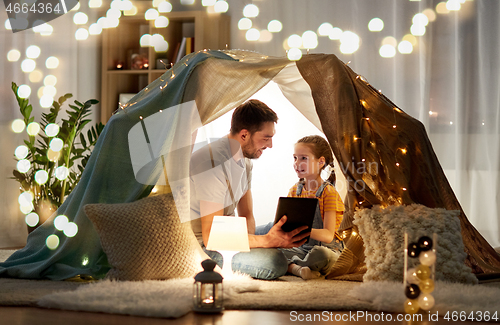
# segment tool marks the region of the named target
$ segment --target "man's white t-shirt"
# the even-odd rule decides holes
[[[235,141],[224,137],[208,145],[201,148],[193,153],[190,163],[190,200],[191,226],[200,244],[203,244],[202,238],[200,214],[200,200],[221,204],[224,208],[224,215],[235,215],[235,209],[240,199],[250,188],[252,172],[252,163],[250,159],[242,158],[237,161],[234,157],[242,157],[241,148],[237,154],[233,156],[230,147],[230,141]],[[231,188],[234,199],[234,203],[233,201],[229,188]],[[212,213],[217,211],[207,211],[207,213]],[[212,158],[210,152],[210,148],[212,153]]]

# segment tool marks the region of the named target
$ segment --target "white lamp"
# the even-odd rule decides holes
[[[231,262],[233,256],[239,252],[246,252],[250,251],[246,218],[229,216],[214,216],[210,233],[207,245],[207,250],[215,250],[222,254],[224,261],[222,271],[224,277],[231,277],[232,273]]]

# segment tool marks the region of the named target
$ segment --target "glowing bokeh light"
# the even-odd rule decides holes
[[[448,0],[446,3],[446,8],[450,11],[459,11],[461,8],[461,4],[459,0]]]
[[[163,16],[159,16],[155,21],[155,27],[158,28],[164,28],[168,26],[169,24],[169,19],[167,17]]]
[[[106,18],[111,19],[119,19],[121,17],[122,13],[119,9],[115,8],[110,8],[106,13]],[[153,9],[153,10],[157,11],[154,9]]]
[[[28,214],[33,211],[34,207],[33,203],[31,203],[27,205],[20,205],[20,211],[24,214]]]
[[[405,41],[407,41],[411,43],[414,48],[416,46],[418,42],[417,43],[417,38],[414,36],[410,34],[406,34],[403,38],[402,40]]]
[[[41,49],[38,46],[34,45],[30,45],[26,50],[26,56],[31,59],[35,59],[39,57],[41,53]]]
[[[88,4],[89,8],[100,8],[102,5],[102,0],[89,0]]]
[[[22,61],[21,66],[21,70],[26,73],[34,71],[34,70],[36,67],[36,63],[34,60],[30,59],[26,59]]]
[[[27,85],[23,84],[18,87],[18,91],[17,92],[19,97],[24,98],[28,98],[31,94],[31,88]]]
[[[54,123],[48,123],[45,128],[45,132],[48,137],[52,137],[56,136],[59,132],[60,128],[58,124]]]
[[[302,44],[304,48],[309,49],[315,49],[318,45],[318,37],[316,33],[314,31],[308,30],[309,31],[305,31],[302,35]]]
[[[256,5],[252,4],[249,4],[245,6],[243,10],[243,16],[249,18],[253,18],[258,16],[259,14],[259,9]]]
[[[371,19],[368,25],[368,29],[372,32],[378,32],[382,31],[384,27],[384,23],[382,19],[378,18],[374,18],[372,19]]]
[[[320,25],[318,29],[318,34],[321,36],[329,36],[331,33],[333,29],[333,27],[330,23],[326,22]]]
[[[52,97],[48,95],[42,95],[39,100],[40,106],[43,108],[50,108],[52,105],[54,101],[54,97]]]
[[[33,202],[34,198],[33,195],[34,194],[29,191],[25,191],[18,196],[18,203],[21,205],[28,205]]]
[[[238,22],[238,29],[241,30],[247,30],[251,28],[252,26],[252,22],[249,18],[243,17],[245,18],[241,18]]]
[[[195,2],[195,0],[180,0],[180,3],[183,5],[193,5]]]
[[[87,29],[85,28],[79,28],[75,33],[75,39],[81,41],[79,40],[84,40],[88,39],[89,35],[89,33]]]
[[[381,43],[383,45],[390,45],[394,47],[396,47],[398,43],[396,39],[392,36],[388,36],[384,38]]]
[[[16,166],[16,168],[20,173],[24,173],[28,172],[28,171],[31,167],[31,165],[30,161],[26,159],[21,159],[23,160],[19,160]]]
[[[68,237],[74,237],[78,232],[78,227],[76,223],[70,222],[66,225],[66,226],[63,231],[64,235],[65,235]]]
[[[214,6],[216,2],[216,0],[202,0],[202,6],[206,6],[204,7],[210,6]]]
[[[7,58],[9,62],[17,62],[20,58],[21,55],[19,51],[15,49],[11,50],[7,53]]]
[[[12,30],[11,24],[10,23],[10,19],[8,19],[6,20],[4,25],[6,30]]]
[[[255,28],[252,28],[248,30],[245,35],[247,41],[255,41],[259,40],[260,36],[260,32],[259,30]]]
[[[398,45],[398,51],[402,54],[408,54],[412,53],[413,49],[413,45],[408,41],[402,40]]]
[[[132,8],[130,10],[126,10],[123,12],[124,16],[133,16],[137,14],[138,12],[138,8],[136,6],[132,5]],[[159,11],[162,12],[164,11]]]
[[[87,23],[88,22],[88,18],[87,14],[86,14],[82,12],[78,12],[73,16],[73,20],[74,24],[79,25],[83,25]]]
[[[41,26],[39,30],[40,35],[44,36],[48,36],[52,35],[53,31],[53,27],[50,24],[46,23],[41,25],[39,26]]]
[[[63,140],[59,138],[54,138],[50,141],[49,145],[50,149],[56,152],[60,151],[63,148],[64,144]]]
[[[43,77],[43,75],[41,71],[39,70],[34,70],[29,74],[29,78],[30,82],[35,83],[37,83],[41,81]]]
[[[23,132],[26,125],[22,119],[15,119],[11,124],[11,128],[14,133],[19,133]]]
[[[55,86],[57,83],[57,78],[53,75],[47,75],[44,79],[44,85],[47,86]]]
[[[143,47],[147,47],[152,46],[151,43],[151,35],[149,34],[145,34],[141,36],[140,41],[140,46]]]
[[[155,52],[159,53],[163,53],[168,51],[169,46],[167,41],[164,40],[160,43],[155,45],[154,48]]]
[[[355,52],[359,49],[360,41],[360,39],[358,35],[353,32],[349,31],[344,31],[341,36],[340,39],[340,51],[345,54],[351,54]]]
[[[46,64],[47,69],[56,69],[59,65],[59,59],[56,57],[54,56],[52,56],[48,58],[47,57]]]
[[[173,8],[171,3],[167,1],[162,1],[158,6],[158,11],[161,13],[167,13],[172,11],[172,7]]]
[[[35,174],[35,176],[34,177],[36,182],[40,185],[41,185],[45,184],[48,180],[48,175],[47,171],[43,170],[38,170]]]
[[[153,34],[150,39],[150,46],[159,46],[165,41],[163,36],[160,34],[156,34],[158,33],[154,34]]]
[[[145,13],[145,19],[148,20],[154,20],[159,17],[159,13],[156,9],[152,8],[149,8]]]
[[[218,0],[215,4],[213,9],[215,10],[213,11],[220,13],[224,13],[228,11],[229,7],[229,5],[226,1],[222,0]]]
[[[15,156],[18,160],[22,160],[22,159],[26,158],[29,152],[29,151],[28,147],[24,145],[19,145],[15,150]]]
[[[58,215],[54,220],[54,227],[58,230],[63,231],[69,222],[69,220],[67,216],[63,215]]]
[[[58,236],[54,234],[50,235],[49,235],[46,240],[46,245],[49,249],[54,250],[59,246],[60,241]]]
[[[429,21],[428,17],[424,14],[423,13],[419,13],[413,16],[412,23],[416,25],[420,25],[427,26],[429,22]]]
[[[422,25],[419,25],[413,24],[410,29],[411,34],[415,36],[422,36],[424,35],[426,31],[426,27]]]
[[[33,227],[35,227],[39,222],[39,217],[37,213],[33,212],[31,212],[25,216],[25,222],[28,226]]]
[[[125,11],[131,10],[134,6],[132,2],[129,0],[122,0],[121,2],[120,0],[119,8],[120,10]]]
[[[340,40],[341,36],[342,38],[343,30],[337,27],[334,27],[331,31],[330,36],[329,34],[329,39],[334,40]]]
[[[39,132],[41,128],[39,123],[35,122],[32,122],[28,124],[26,129],[28,134],[28,135],[32,136],[36,136]]]
[[[281,32],[282,28],[283,27],[281,22],[278,20],[271,20],[268,24],[268,30],[272,33],[276,33]]]
[[[57,89],[53,86],[48,85],[43,88],[43,95],[54,97],[55,97],[57,93]]]
[[[396,48],[393,46],[389,44],[385,44],[380,47],[379,52],[380,56],[384,58],[390,58],[395,56],[396,54]]]
[[[118,10],[122,10],[120,8],[121,4],[121,0],[112,0],[110,4],[110,9]]]
[[[55,169],[55,176],[57,179],[62,181],[67,178],[69,174],[69,170],[67,167],[63,166],[60,166]]]
[[[47,157],[49,160],[54,162],[58,160],[61,154],[61,152],[59,151],[56,152],[49,148],[47,152]],[[57,171],[57,168],[56,169]],[[57,179],[57,176],[56,177]]]
[[[302,51],[298,48],[291,48],[287,53],[287,58],[292,61],[296,61],[301,59],[302,55]]]
[[[102,27],[101,25],[97,23],[94,23],[89,26],[89,34],[92,35],[98,35],[102,33]]]
[[[298,48],[302,47],[302,40],[301,36],[296,34],[291,34],[293,35],[289,36],[287,41],[290,48]]]
[[[436,12],[439,14],[448,14],[449,12],[449,10],[447,8],[446,2],[441,2],[436,5]]]
[[[45,87],[46,86],[42,86],[38,89],[37,94],[38,98],[42,98],[44,94],[43,95],[43,91]]]
[[[259,41],[262,42],[270,42],[272,40],[273,36],[273,34],[269,31],[266,29],[262,30],[261,29],[260,34]]]
[[[427,17],[430,22],[434,22],[436,19],[436,14],[434,10],[429,8],[427,9],[425,9],[422,13],[427,16]]]

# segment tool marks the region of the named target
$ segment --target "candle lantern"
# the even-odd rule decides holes
[[[204,270],[195,276],[193,299],[193,310],[197,312],[206,313],[220,313],[223,309],[223,290],[222,283],[223,277],[218,273],[214,271],[216,264],[213,260],[207,259],[201,263]]]

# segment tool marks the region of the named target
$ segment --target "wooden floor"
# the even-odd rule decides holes
[[[480,322],[458,322],[448,321],[442,318],[429,320],[427,315],[420,315],[420,319],[416,318],[398,321],[398,317],[405,317],[405,314],[396,314],[365,312],[321,312],[302,311],[298,312],[280,311],[225,311],[221,314],[215,315],[203,315],[190,313],[178,319],[167,319],[127,316],[100,313],[78,312],[46,309],[30,307],[8,307],[0,306],[0,324],[13,325],[108,325],[155,325],[164,324],[187,325],[249,325],[302,324],[323,324],[328,322],[338,324],[410,324],[414,325],[423,324],[474,324],[479,325],[492,323]]]

